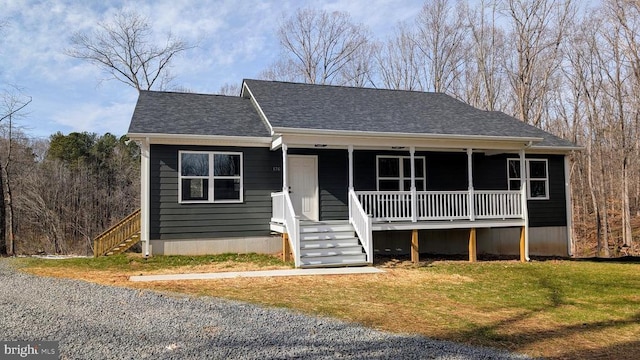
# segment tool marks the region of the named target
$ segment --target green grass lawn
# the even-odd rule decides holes
[[[80,278],[107,284],[221,297],[295,309],[307,313],[336,317],[393,332],[416,333],[435,338],[493,347],[551,358],[636,358],[640,351],[640,263],[595,262],[591,261],[537,261],[526,263],[511,261],[491,261],[472,264],[460,261],[439,261],[390,267],[380,264],[386,272],[382,274],[277,278],[244,278],[220,280],[143,283],[129,283],[127,276],[166,271],[196,271],[280,268],[292,266],[271,257],[233,254],[209,257],[154,257],[148,260],[129,255],[110,258],[59,260],[21,259],[20,263],[29,271],[44,275]]]

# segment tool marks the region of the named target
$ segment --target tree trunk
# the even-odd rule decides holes
[[[0,171],[0,199],[3,199],[2,206],[0,206],[0,255],[9,255],[7,247],[7,241],[5,237],[6,219],[5,209],[4,202],[5,204],[4,188],[5,187],[1,185],[5,182],[4,181],[3,171]],[[0,167],[2,167],[2,164],[0,164]]]

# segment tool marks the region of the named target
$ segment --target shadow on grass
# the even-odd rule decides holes
[[[560,359],[585,359],[590,358],[637,359],[640,352],[640,341],[632,341],[621,344],[610,344],[616,340],[612,339],[600,347],[584,346],[577,349],[569,340],[572,336],[587,332],[605,332],[610,329],[636,325],[640,324],[640,311],[622,319],[589,322],[559,326],[546,330],[534,328],[516,333],[512,333],[508,331],[518,323],[566,305],[576,305],[566,299],[561,286],[555,283],[553,279],[534,269],[529,269],[528,273],[537,280],[541,288],[545,289],[547,293],[545,304],[489,325],[476,327],[467,331],[455,334],[454,337],[467,339],[468,342],[483,345],[492,344],[497,347],[502,347],[506,344],[510,344],[510,351],[521,351],[531,345],[547,340],[567,338],[566,352],[551,358]]]

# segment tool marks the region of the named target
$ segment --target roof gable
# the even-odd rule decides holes
[[[128,132],[136,134],[163,134],[261,137],[269,137],[270,133],[253,107],[250,100],[241,97],[187,93],[150,91],[141,91],[139,95]]]

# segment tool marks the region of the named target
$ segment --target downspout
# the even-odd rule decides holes
[[[527,262],[530,261],[529,250],[529,237],[528,200],[528,194],[525,194],[525,201],[524,205],[525,217],[525,258]],[[527,169],[526,165],[525,150],[531,147],[534,142],[530,141],[520,150],[521,169],[521,186],[524,185],[526,186],[526,173]],[[529,190],[527,187],[527,193]]]

